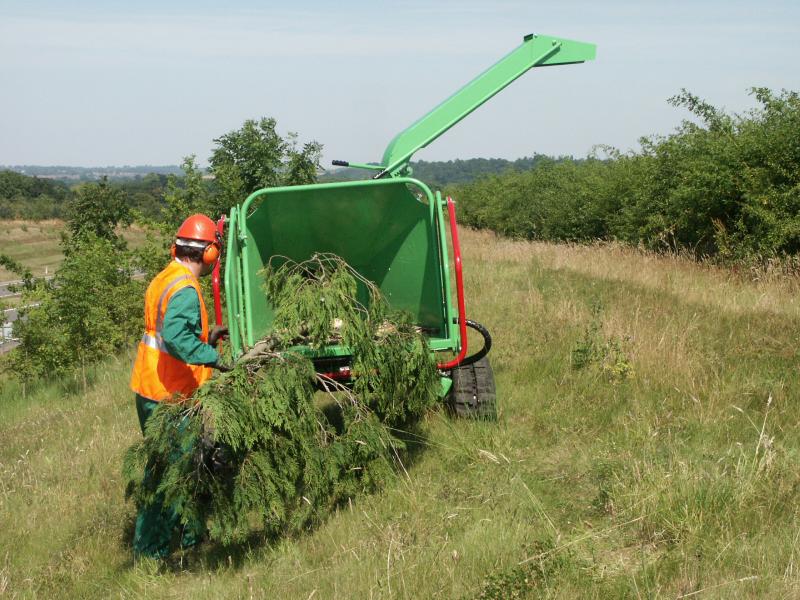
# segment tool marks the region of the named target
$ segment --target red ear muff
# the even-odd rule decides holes
[[[203,263],[206,265],[211,265],[215,263],[219,258],[220,254],[220,247],[218,243],[215,242],[208,245],[205,249],[203,253]]]

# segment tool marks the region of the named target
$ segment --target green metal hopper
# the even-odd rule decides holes
[[[454,207],[422,182],[410,177],[409,161],[416,151],[423,148],[532,67],[578,63],[595,58],[595,45],[540,35],[527,35],[520,46],[391,140],[379,165],[333,161],[338,165],[376,170],[373,178],[361,181],[258,189],[240,205],[232,208],[226,224],[227,236],[224,277],[230,338],[234,358],[240,355],[271,331],[273,313],[258,273],[269,261],[284,257],[301,262],[320,252],[337,254],[379,287],[393,308],[406,310],[426,332],[432,352],[457,353],[457,358],[442,362],[443,392],[450,388],[451,376],[459,383],[457,368],[482,361],[488,369],[484,352],[465,358],[467,320],[464,311]],[[454,307],[450,286],[450,263],[446,234],[449,221],[454,247],[459,308]],[[331,347],[315,354],[321,360],[334,359],[346,375],[347,348]],[[484,335],[488,347],[491,339],[482,327]]]

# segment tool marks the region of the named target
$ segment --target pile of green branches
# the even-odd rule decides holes
[[[232,371],[213,378],[185,403],[160,405],[147,422],[144,439],[127,450],[123,467],[128,495],[140,509],[159,499],[177,513],[184,524],[200,522],[206,526],[211,539],[227,543],[238,541],[259,528],[268,537],[310,528],[339,504],[355,496],[377,490],[393,476],[406,448],[401,437],[435,401],[439,384],[436,366],[423,336],[406,316],[390,311],[378,288],[335,255],[319,254],[304,262],[274,261],[264,271],[266,293],[275,312],[272,333],[240,358]],[[351,349],[354,382],[347,387],[317,372],[303,347],[314,349],[338,343]]]

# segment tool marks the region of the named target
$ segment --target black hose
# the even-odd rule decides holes
[[[457,366],[458,367],[469,365],[478,361],[487,355],[492,346],[492,339],[490,334],[486,328],[482,325],[473,320],[467,319],[465,322],[466,326],[478,331],[482,336],[484,340],[484,346],[476,353],[464,358]],[[456,324],[459,324],[459,318],[455,317],[452,321]]]

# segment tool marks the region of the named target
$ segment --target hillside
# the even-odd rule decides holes
[[[19,220],[6,220],[2,222],[2,230],[0,234],[0,254],[5,254],[29,268],[35,276],[42,276],[48,274],[52,274],[63,258],[60,246],[61,233],[64,229],[64,222],[56,219],[36,222]],[[17,276],[0,267],[0,282],[18,279]]]
[[[134,509],[124,502],[119,470],[122,452],[140,434],[128,382],[130,356],[117,357],[95,373],[95,385],[83,394],[77,383],[23,392],[8,380],[0,383],[0,548],[0,593],[12,598],[37,595],[45,597],[296,598],[554,598],[699,597],[730,598],[798,597],[800,590],[795,544],[800,532],[797,416],[800,307],[795,280],[763,278],[754,283],[714,267],[607,245],[587,247],[508,241],[483,232],[462,232],[469,316],[487,325],[496,339],[491,358],[496,374],[501,414],[499,424],[452,420],[441,411],[428,415],[414,458],[383,494],[356,498],[315,530],[291,539],[259,540],[232,549],[205,547],[177,558],[160,572],[154,562],[133,563],[129,547]]]

